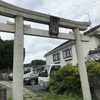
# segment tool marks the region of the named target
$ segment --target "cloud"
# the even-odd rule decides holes
[[[15,5],[20,7],[44,13],[55,16],[61,17],[67,19],[79,21],[83,22],[84,21],[89,21],[89,17],[90,17],[91,23],[92,21],[92,26],[96,26],[96,25],[100,24],[100,19],[99,21],[100,15],[99,11],[100,7],[100,0],[67,0],[19,0],[2,0],[4,1]],[[24,46],[26,50],[26,57],[24,63],[29,63],[34,59],[46,59],[43,57],[45,53],[46,53],[52,49],[65,41],[66,40],[62,40],[54,39],[40,37],[30,36],[25,35],[24,38]],[[48,29],[48,26],[43,25],[29,22],[25,22],[25,24],[30,24],[32,28],[33,27],[41,29]],[[4,35],[4,33],[0,32],[2,39],[12,39],[13,37],[14,36],[10,34]],[[2,22],[6,23],[7,19],[8,20],[12,21],[13,20],[9,18],[5,18],[0,16],[0,22]],[[67,32],[65,29],[64,32]],[[86,14],[87,12],[88,14]],[[89,16],[88,15],[89,14]]]
[[[10,40],[14,39],[14,34],[10,33],[2,32],[0,32],[0,35],[3,40]]]
[[[47,53],[47,52],[55,47],[56,44],[56,47],[59,43],[60,44],[66,40],[60,40],[56,39],[58,40],[54,39],[40,37],[36,37],[32,36],[34,37],[27,36],[29,37],[25,37],[24,40],[24,44],[26,51],[26,58],[28,56],[29,59],[29,55],[34,55],[32,56],[35,60],[36,59],[40,58],[38,59],[44,59],[44,54]]]
[[[22,0],[18,1],[20,0],[2,0],[4,1],[17,6],[20,7],[28,9],[33,10],[39,7],[40,9],[44,4],[43,0],[34,0],[28,1]]]

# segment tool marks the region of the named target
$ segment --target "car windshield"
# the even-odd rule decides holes
[[[59,65],[55,65],[51,67],[51,69],[50,73],[56,71],[58,71],[59,70],[61,66]]]
[[[40,70],[39,75],[37,76],[44,77],[48,77],[48,72],[50,68],[50,65],[44,65]]]

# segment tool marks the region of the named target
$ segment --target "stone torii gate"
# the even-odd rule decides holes
[[[89,85],[86,68],[84,60],[83,52],[82,47],[81,41],[88,41],[88,38],[80,35],[80,30],[82,31],[87,29],[87,27],[91,24],[88,22],[79,22],[65,19],[61,18],[52,17],[48,15],[36,12],[21,8],[15,6],[7,3],[0,0],[0,15],[9,17],[15,19],[15,23],[13,24],[1,24],[0,22],[0,31],[6,32],[15,33],[14,36],[14,51],[13,68],[13,91],[12,96],[13,94],[13,100],[23,100],[23,46],[24,34],[35,36],[38,36],[52,38],[62,39],[69,40],[75,40],[76,52],[78,61],[79,69],[80,76],[82,89],[83,95],[84,100],[91,100],[91,95]],[[40,23],[44,24],[49,25],[51,30],[49,31],[44,30],[36,29],[23,25],[24,20],[34,22]],[[74,34],[58,33],[59,31],[58,32],[59,27],[68,28],[68,29],[72,29]],[[53,20],[58,19],[55,21]],[[56,26],[55,28],[53,27]]]

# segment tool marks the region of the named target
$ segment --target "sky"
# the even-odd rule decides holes
[[[88,22],[90,20],[92,22],[91,26],[93,27],[100,24],[100,12],[99,14],[100,6],[100,0],[1,0],[6,2],[17,6],[20,7],[34,11],[40,12],[46,14],[55,16],[67,19],[83,22]],[[40,37],[24,35],[24,47],[26,52],[25,55],[25,59],[24,63],[27,64],[27,63],[31,63],[32,60],[40,59],[45,60],[44,54],[45,54],[49,51],[56,47],[62,43],[66,41],[64,40],[53,39]],[[35,23],[28,22],[24,22],[26,23],[24,24],[31,25],[32,28],[43,29],[44,29],[48,30],[48,26]],[[7,33],[0,32],[0,35],[3,40],[9,40],[14,39],[14,35],[11,33]],[[1,16],[0,17],[0,23],[6,23],[8,21],[14,22],[14,20],[13,19]],[[60,31],[65,33],[66,32],[71,30],[64,29],[60,29]]]

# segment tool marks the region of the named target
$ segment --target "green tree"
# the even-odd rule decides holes
[[[5,69],[7,67],[12,69],[13,65],[13,40],[6,40],[4,43],[5,51],[4,55],[4,59],[6,66],[5,64]]]
[[[45,65],[46,63],[46,61],[44,60],[32,60],[31,63],[31,65],[34,65],[32,66],[37,65]]]
[[[4,46],[4,42],[0,37],[0,67],[2,70],[4,66],[4,62],[5,63],[3,59],[4,57],[4,49],[5,51]]]
[[[8,69],[8,68],[12,69],[13,67],[13,47],[14,41],[12,40],[7,40],[3,41],[0,37],[0,69]],[[23,59],[25,56],[25,48],[23,49],[24,51],[24,56]]]

